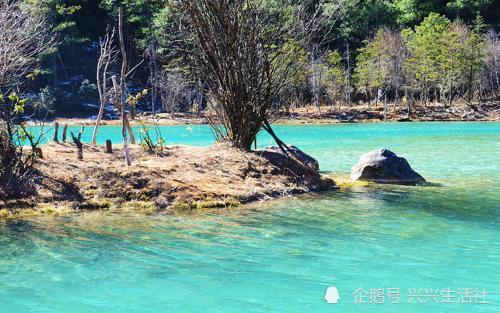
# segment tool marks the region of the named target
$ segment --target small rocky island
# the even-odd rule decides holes
[[[13,196],[1,195],[0,207],[3,215],[27,212],[90,210],[129,207],[134,209],[161,210],[168,212],[189,211],[202,208],[234,207],[246,202],[262,200],[293,194],[334,189],[335,185],[333,180],[318,173],[317,169],[294,157],[287,157],[273,149],[248,152],[233,148],[227,144],[217,144],[208,148],[179,146],[169,147],[160,152],[152,154],[137,145],[130,148],[134,164],[129,167],[124,165],[124,152],[121,147],[115,148],[112,153],[105,153],[105,147],[88,145],[83,145],[83,160],[78,161],[75,157],[76,149],[72,144],[56,143],[43,146],[44,158],[38,160],[34,169],[34,179],[30,189],[21,194]]]
[[[357,165],[354,166],[351,171],[351,179],[353,180],[370,181],[378,183],[415,185],[426,181],[420,174],[414,171],[406,159],[397,155],[393,152],[385,148],[381,148],[362,155]]]

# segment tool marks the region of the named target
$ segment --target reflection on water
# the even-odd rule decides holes
[[[307,195],[254,204],[241,208],[177,216],[136,214],[129,212],[92,212],[56,218],[45,217],[0,223],[0,312],[274,312],[496,312],[500,310],[499,278],[500,248],[500,195],[499,146],[500,123],[479,123],[475,124],[433,124],[423,128],[410,124],[384,127],[377,125],[350,128],[353,133],[347,133],[343,127],[282,128],[285,137],[317,156],[326,170],[334,170],[345,176],[361,150],[368,150],[379,145],[381,141],[392,142],[432,184],[424,186],[383,186],[356,187],[315,195]],[[408,288],[484,288],[489,292],[487,305],[461,304],[407,304]],[[359,288],[401,288],[401,304],[354,304],[352,293]],[[338,305],[326,305],[323,299],[326,288],[333,285],[339,289],[341,299]],[[315,138],[319,144],[309,144],[310,138]]]

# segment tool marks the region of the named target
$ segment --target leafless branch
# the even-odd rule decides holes
[[[45,17],[41,12],[43,11],[35,8],[30,10],[19,1],[0,0],[0,88],[4,88],[13,85],[24,78],[33,70],[40,55],[53,46],[54,40],[50,37],[49,28]]]
[[[249,150],[256,136],[264,123],[280,105],[280,98],[284,89],[291,82],[301,69],[297,65],[297,55],[306,48],[316,31],[320,28],[321,20],[324,16],[321,12],[321,2],[314,5],[312,1],[304,1],[299,4],[295,1],[285,0],[280,1],[280,7],[290,9],[267,12],[262,1],[248,0],[178,0],[190,26],[185,29],[195,36],[186,36],[188,42],[194,45],[193,68],[206,83],[213,99],[213,113],[210,117],[212,127],[220,138],[228,140],[241,149]]]

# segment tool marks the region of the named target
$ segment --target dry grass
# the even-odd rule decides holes
[[[287,159],[278,153],[266,151],[247,153],[222,144],[206,148],[177,146],[168,148],[156,154],[147,153],[139,146],[132,146],[133,167],[125,167],[123,151],[120,147],[115,147],[113,154],[104,154],[104,147],[84,146],[84,161],[76,161],[76,148],[71,144],[51,144],[43,147],[44,158],[36,166],[37,173],[35,181],[36,196],[25,199],[17,199],[0,202],[0,217],[5,217],[8,212],[18,212],[22,208],[47,211],[47,207],[53,207],[52,211],[60,211],[56,208],[80,210],[123,208],[137,209],[141,211],[164,210],[171,212],[189,211],[205,208],[236,206],[249,201],[264,200],[295,193],[304,193],[310,191],[330,189],[335,188],[332,180],[321,175],[295,160]]]

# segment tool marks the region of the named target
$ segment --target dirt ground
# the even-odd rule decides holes
[[[235,206],[251,201],[265,200],[292,194],[334,189],[335,185],[332,179],[321,175],[297,160],[284,157],[281,153],[270,151],[245,152],[233,148],[225,144],[220,144],[207,148],[178,146],[165,148],[163,151],[153,154],[146,152],[139,146],[131,146],[133,165],[127,168],[124,159],[124,150],[120,147],[114,147],[113,154],[107,154],[104,147],[85,145],[83,153],[84,158],[81,162],[76,160],[76,147],[72,144],[48,144],[42,147],[44,158],[36,164],[32,194],[26,196],[0,200],[0,216],[19,213],[23,209],[38,211],[79,210],[106,209],[117,207],[127,207],[150,210],[163,210],[168,212],[187,211],[203,208],[213,208]]]

